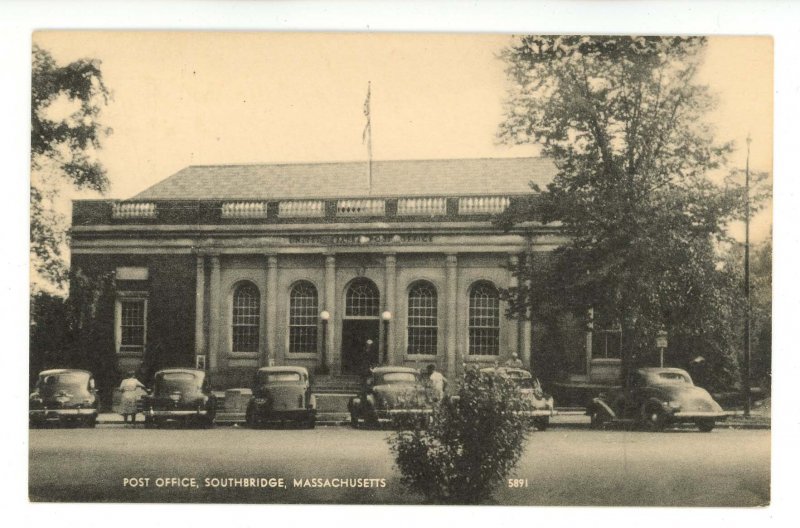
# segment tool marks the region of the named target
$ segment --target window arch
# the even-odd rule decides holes
[[[318,348],[318,293],[316,287],[308,281],[301,281],[294,285],[290,291],[289,320],[289,353],[316,353]]]
[[[379,317],[380,313],[380,295],[377,288],[373,282],[367,279],[362,279],[353,282],[349,287],[346,294],[345,316],[350,317]]]
[[[232,312],[232,352],[258,352],[259,348],[260,313],[260,296],[258,288],[251,283],[246,282],[237,286],[233,293]]]
[[[493,284],[486,282],[479,282],[472,286],[469,296],[469,319],[468,323],[469,341],[469,355],[499,355],[500,311],[499,293]]]
[[[408,295],[408,314],[407,327],[408,337],[407,354],[416,354],[435,355],[437,351],[438,317],[437,292],[433,284],[426,281],[418,281],[411,286]]]

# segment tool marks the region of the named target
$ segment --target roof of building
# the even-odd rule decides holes
[[[223,165],[189,166],[138,194],[132,199],[139,200],[254,200],[320,198],[416,196],[453,196],[499,194],[519,194],[531,192],[530,181],[543,188],[551,181],[557,170],[550,159],[526,157],[522,158],[499,158],[373,161],[371,191],[368,181],[368,166],[365,161],[320,163]]]

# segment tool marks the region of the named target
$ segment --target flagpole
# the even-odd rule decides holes
[[[371,100],[371,81],[368,81],[368,88],[363,110],[364,115],[367,119],[363,134],[362,135],[362,142],[366,139],[368,158],[368,194],[372,194],[372,148],[371,125],[371,113],[370,108]]]

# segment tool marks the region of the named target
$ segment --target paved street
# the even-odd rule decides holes
[[[30,499],[36,501],[213,502],[257,502],[420,503],[421,498],[402,489],[385,440],[390,431],[352,430],[346,427],[319,427],[315,430],[253,430],[237,427],[218,427],[212,430],[148,430],[122,425],[105,425],[96,429],[34,430],[30,432]],[[593,431],[574,426],[533,433],[515,477],[528,480],[528,487],[502,488],[496,495],[500,504],[557,505],[639,505],[748,506],[768,504],[770,489],[770,430],[739,430],[720,428],[707,435],[690,429],[657,433],[614,431]],[[331,479],[363,479],[359,484],[379,487],[312,487]],[[256,479],[227,482],[225,478]],[[294,480],[303,480],[303,486],[296,486]]]

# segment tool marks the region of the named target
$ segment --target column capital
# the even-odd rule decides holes
[[[325,257],[325,262],[326,266],[334,266],[336,262],[336,258],[335,254],[326,254]]]
[[[396,254],[394,253],[386,253],[385,256],[385,261],[387,266],[390,265],[395,265],[396,263]]]
[[[213,254],[209,255],[210,257],[212,268],[219,268],[220,266],[220,256],[217,252],[217,254]]]
[[[456,253],[447,253],[446,256],[446,265],[449,267],[454,267],[457,265],[458,259],[458,254]]]
[[[267,253],[265,255],[267,262],[267,266],[271,268],[272,267],[277,267],[277,258],[278,258],[276,253]]]
[[[512,266],[516,266],[519,262],[519,254],[517,253],[510,253],[509,256],[509,264]]]

